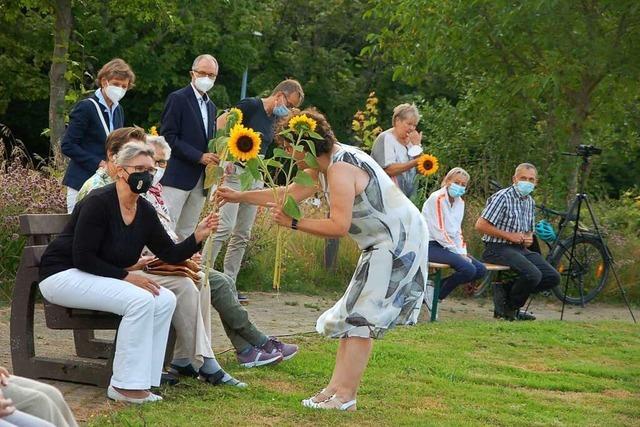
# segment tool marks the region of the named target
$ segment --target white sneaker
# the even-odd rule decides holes
[[[425,292],[423,301],[426,305],[429,311],[433,310],[432,309],[432,305],[434,296],[434,284],[431,280],[427,281],[426,291]]]

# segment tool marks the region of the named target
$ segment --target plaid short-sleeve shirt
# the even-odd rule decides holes
[[[499,229],[509,232],[525,233],[533,231],[535,215],[534,213],[535,205],[533,198],[529,195],[525,196],[520,196],[513,185],[494,193],[488,200],[486,206],[480,216]],[[484,234],[482,238],[483,242],[500,243],[508,243],[508,240]]]

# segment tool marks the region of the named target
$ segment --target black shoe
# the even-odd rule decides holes
[[[502,317],[506,320],[511,321],[512,321],[516,320],[518,312],[519,312],[519,308],[512,308],[508,303],[505,305],[505,309]]]
[[[160,384],[163,385],[174,386],[178,384],[180,382],[177,376],[169,372],[162,372]]]
[[[177,377],[181,377],[198,378],[199,374],[197,370],[195,370],[191,364],[183,367],[172,364],[170,364],[170,368],[168,370],[169,373]]]
[[[246,388],[247,384],[240,381],[231,376],[225,381],[222,379],[226,376],[225,370],[221,369],[216,372],[212,374],[205,374],[201,370],[198,378],[199,380],[216,386],[220,385],[224,385],[233,386],[241,388]]]
[[[536,320],[536,316],[529,312],[523,309],[520,309],[516,315],[516,319],[522,321],[529,321]]]

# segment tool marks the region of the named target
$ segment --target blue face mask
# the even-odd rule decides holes
[[[522,196],[526,196],[530,194],[534,189],[536,185],[532,183],[527,181],[518,181],[515,185],[517,192]]]
[[[289,113],[289,109],[284,105],[276,105],[273,110],[273,114],[278,117],[284,117],[288,115]]]
[[[448,188],[448,194],[452,197],[460,197],[465,194],[466,188],[463,186],[455,183],[451,183]]]

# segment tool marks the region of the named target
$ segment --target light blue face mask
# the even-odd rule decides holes
[[[527,181],[518,181],[515,185],[516,189],[521,196],[526,196],[530,194],[534,189],[536,185],[532,183]]]
[[[273,114],[278,117],[284,117],[288,115],[289,113],[289,109],[284,105],[276,105],[273,110]]]
[[[460,197],[465,194],[466,188],[463,186],[455,183],[451,183],[448,188],[448,194],[452,197]]]

